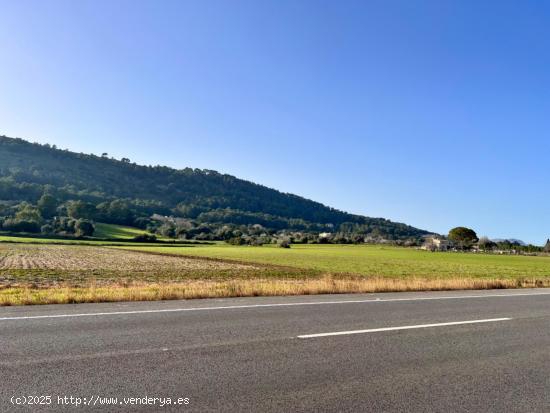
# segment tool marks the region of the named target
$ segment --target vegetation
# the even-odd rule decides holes
[[[318,241],[320,233],[330,233],[335,242],[348,243],[366,240],[398,240],[416,243],[428,232],[380,218],[371,218],[346,213],[294,195],[281,192],[214,171],[187,168],[180,170],[159,166],[139,166],[125,158],[118,160],[102,156],[79,154],[47,145],[33,144],[20,139],[0,137],[0,229],[16,233],[39,233],[69,236],[88,236],[97,232],[96,222],[136,227],[165,237],[204,240],[227,240],[243,238],[236,243],[257,244],[276,242],[279,237],[292,237],[302,242]]]
[[[65,286],[41,289],[22,287],[9,287],[0,291],[0,305],[63,304],[132,301],[149,301],[206,298],[244,297],[349,293],[372,293],[406,291],[436,291],[449,290],[546,287],[550,286],[548,280],[535,281],[529,280],[491,280],[469,279],[445,280],[421,280],[417,279],[403,280],[379,279],[335,279],[331,277],[324,277],[320,279],[292,280],[260,279],[216,281],[191,281],[183,283],[152,283],[127,285],[123,284],[104,286],[93,284],[85,287]]]
[[[0,244],[0,305],[112,301],[270,295],[464,289],[536,287],[550,286],[550,257],[451,253],[433,253],[407,248],[346,245],[294,245],[291,249],[279,248],[275,245],[259,247],[219,245],[212,246],[162,247],[154,244],[139,246],[128,241],[117,247],[103,247],[75,245],[18,244],[12,243]]]
[[[35,286],[46,287],[63,283],[74,286],[88,285],[92,281],[97,284],[129,284],[137,282],[173,282],[197,279],[214,280],[249,278],[296,277],[310,276],[315,272],[286,268],[279,266],[270,266],[199,258],[157,254],[149,254],[130,251],[84,246],[29,244],[0,244],[0,275],[3,286],[24,285],[31,283]]]
[[[328,245],[295,245],[290,249],[282,249],[275,246],[251,247],[242,247],[226,245],[199,246],[192,248],[170,248],[155,246],[130,246],[120,247],[140,251],[212,258],[242,262],[276,265],[313,270],[326,274],[350,274],[362,276],[395,278],[464,279],[473,278],[496,279],[525,279],[550,277],[550,256],[531,256],[507,255],[451,253],[433,253],[411,248],[371,245]]]
[[[0,304],[83,302],[293,294],[335,293],[550,286],[550,257],[543,254],[550,252],[550,240],[544,248],[509,240],[492,241],[465,227],[452,228],[447,238],[392,221],[349,214],[297,196],[280,192],[210,170],[187,169],[179,170],[157,166],[138,166],[127,159],[117,160],[102,156],[78,154],[46,145],[32,144],[23,140],[0,137]],[[424,242],[430,251],[451,250],[460,253],[440,253],[396,246],[420,247]],[[207,246],[195,241],[212,241]],[[535,256],[511,254],[540,254]]]
[[[140,236],[147,235],[146,231],[138,228],[111,224],[99,223],[95,223],[95,228],[94,237],[98,238],[107,239],[123,239],[130,240]]]
[[[141,246],[146,245],[163,245],[168,247],[187,246],[203,244],[208,244],[197,241],[157,240],[155,236],[153,240],[150,235],[146,234],[146,239],[139,235],[131,239],[104,239],[84,238],[86,239],[58,237],[57,235],[47,236],[37,234],[19,235],[6,235],[0,234],[0,244],[4,243],[17,244],[40,244],[63,245],[79,245],[102,246],[131,246],[139,242]]]
[[[472,247],[475,242],[479,241],[477,235],[474,230],[464,227],[457,227],[450,230],[448,237],[450,241],[454,243],[458,248],[463,249],[468,249]]]

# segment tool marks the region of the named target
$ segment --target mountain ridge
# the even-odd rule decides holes
[[[55,145],[32,143],[23,139],[0,136],[0,200],[7,202],[24,202],[36,203],[45,192],[51,193],[61,201],[80,200],[97,205],[119,199],[129,203],[137,216],[146,216],[155,213],[191,219],[204,223],[243,225],[259,224],[275,230],[288,230],[361,232],[366,235],[372,234],[389,239],[418,238],[430,232],[383,218],[373,218],[345,212],[297,195],[281,191],[209,169],[188,168],[178,169],[165,166],[153,166],[139,165],[126,158],[119,159],[58,149]]]

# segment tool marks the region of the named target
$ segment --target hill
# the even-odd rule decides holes
[[[213,225],[249,226],[258,224],[273,231],[288,230],[296,231],[353,233],[389,239],[419,238],[428,232],[401,223],[397,223],[381,218],[371,218],[347,213],[304,198],[296,195],[285,193],[212,170],[186,168],[179,170],[163,166],[148,166],[138,165],[125,158],[118,160],[109,157],[78,153],[58,149],[54,146],[31,143],[24,140],[0,136],[0,199],[6,209],[24,201],[36,206],[45,193],[55,200],[57,210],[49,215],[65,214],[76,217],[96,219],[107,223],[145,227],[147,220],[153,214],[174,217],[172,223],[179,223],[188,228],[203,224],[203,229]],[[71,199],[83,202],[73,208],[72,214],[68,203]],[[96,210],[86,213],[86,208]]]

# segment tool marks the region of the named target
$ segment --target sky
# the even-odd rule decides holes
[[[476,0],[290,1],[78,0],[0,0],[0,134],[50,144],[80,152],[126,157],[138,163],[212,169],[316,200],[349,212],[394,220],[440,233],[460,224],[492,238],[517,238],[540,245],[550,236],[550,190],[550,3],[537,1]]]

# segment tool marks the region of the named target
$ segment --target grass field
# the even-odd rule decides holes
[[[543,278],[550,277],[550,257],[532,256],[497,255],[465,253],[456,253],[430,252],[408,248],[371,245],[294,245],[289,249],[278,248],[274,246],[252,247],[221,245],[213,246],[198,246],[191,248],[168,248],[156,246],[131,246],[133,250],[161,253],[214,258],[301,268],[329,274],[351,274],[364,276],[400,279],[407,278],[469,278],[504,279]]]
[[[0,243],[40,244],[47,245],[79,245],[102,246],[129,246],[136,245],[136,243],[122,240],[120,241],[108,241],[89,239],[54,238],[45,238],[20,236],[14,236],[0,235]],[[153,246],[159,244],[149,243],[138,244],[144,246]]]
[[[93,235],[94,238],[112,239],[123,240],[130,240],[139,235],[150,234],[146,231],[135,227],[133,227],[111,224],[100,223],[96,222],[95,225],[95,231]],[[159,235],[154,235],[160,240],[169,241],[172,239]]]
[[[239,247],[222,244],[178,246],[138,245],[132,243],[75,245],[49,245],[50,239],[38,244],[36,239],[30,237],[31,243],[0,243],[0,305],[60,303],[248,296],[402,291],[538,287],[550,286],[550,257],[509,256],[454,253],[433,253],[411,249],[384,246],[350,245],[293,245],[291,249],[282,249],[274,246],[254,247]]]
[[[146,234],[147,232],[138,228],[111,224],[99,223],[95,223],[95,228],[94,237],[98,238],[102,238],[131,239],[139,235]]]
[[[107,243],[129,241],[139,235],[148,234],[148,232],[138,228],[111,224],[99,223],[95,223],[95,230],[92,238],[99,238],[100,240],[89,239],[83,240],[67,238],[42,238],[38,237],[5,235],[0,234],[0,242],[12,242],[35,243],[44,243],[49,244],[53,243],[70,244],[78,244],[103,245]],[[171,239],[161,236],[156,235],[157,239],[163,241],[172,241]],[[100,239],[108,239],[112,241],[104,241]]]

